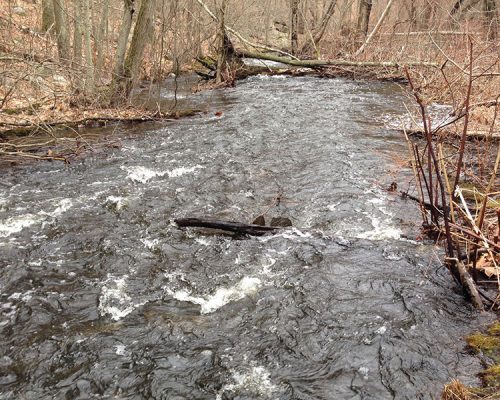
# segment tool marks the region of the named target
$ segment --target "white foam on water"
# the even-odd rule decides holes
[[[116,210],[121,210],[127,203],[125,198],[118,196],[108,196],[105,201],[106,203],[111,204],[115,206]]]
[[[65,212],[69,210],[73,206],[73,202],[72,199],[66,198],[67,199],[62,199],[59,203],[56,209],[51,213],[45,214],[52,217],[56,217],[61,215]]]
[[[160,242],[159,239],[143,239],[139,240],[145,245],[145,247],[149,249],[150,250],[154,249]]]
[[[265,275],[271,275],[271,267],[275,265],[277,261],[277,260],[271,257],[270,255],[266,255],[267,261],[269,262],[265,263],[265,261],[262,265],[261,270],[260,272]]]
[[[130,355],[130,353],[127,349],[126,351],[126,346],[122,344],[119,344],[114,346],[115,348],[115,353],[118,355],[122,356],[126,356]]]
[[[73,201],[68,198],[60,200],[57,204],[56,207],[52,212],[41,211],[35,214],[29,213],[14,217],[12,217],[0,222],[0,237],[7,237],[15,233],[17,233],[30,226],[43,222],[48,218],[54,218],[61,215],[73,206]]]
[[[32,299],[33,295],[36,292],[33,290],[29,290],[23,293],[19,292],[12,293],[8,298],[10,300],[20,300],[24,302],[26,302]]]
[[[337,207],[341,204],[341,202],[337,202],[332,204],[331,204],[327,206],[327,208],[328,210],[333,212],[334,211],[335,211]]]
[[[198,237],[194,239],[197,243],[204,246],[208,246],[212,245],[212,243],[209,239],[205,238],[200,238]]]
[[[295,240],[303,238],[311,238],[312,234],[308,232],[305,233],[298,229],[294,227],[290,228],[287,228],[277,234],[267,236],[263,236],[257,237],[255,239],[262,242],[267,242],[281,237],[287,239],[291,240]]]
[[[132,167],[126,167],[122,166],[121,169],[128,172],[127,178],[135,182],[141,183],[145,183],[154,177],[162,175],[162,173],[147,168],[142,166]]]
[[[374,229],[369,231],[364,232],[357,235],[356,237],[360,239],[375,240],[391,240],[389,239],[399,240],[403,231],[382,221],[376,217],[372,217],[372,225]]]
[[[378,191],[368,190],[364,193],[371,194],[378,196],[367,200],[367,202],[377,206],[375,211],[383,215],[374,215],[366,213],[363,214],[371,216],[371,224],[374,229],[367,231],[357,234],[356,238],[371,240],[399,240],[401,237],[402,231],[398,228],[392,225],[392,220],[393,214],[386,209],[385,205],[388,197]]]
[[[162,177],[166,175],[171,178],[179,177],[189,173],[193,173],[199,169],[203,169],[204,167],[200,165],[197,165],[192,167],[181,167],[170,170],[162,171],[156,171],[142,166],[130,167],[126,167],[122,166],[121,169],[128,172],[127,178],[135,182],[142,183],[147,183],[151,179],[155,177]]]
[[[382,326],[375,331],[376,334],[378,334],[382,335],[386,333],[387,329],[388,328],[384,325]]]
[[[216,400],[222,400],[223,394],[228,392],[235,393],[250,393],[261,398],[270,398],[274,394],[280,391],[280,389],[277,385],[273,384],[270,378],[270,372],[265,368],[261,366],[256,366],[245,372],[234,372],[232,376],[234,383],[224,385],[216,396]]]
[[[369,374],[369,368],[365,367],[360,367],[358,370],[358,371],[362,376],[364,380],[368,380]]]
[[[177,177],[190,173],[192,173],[199,169],[203,169],[204,167],[200,165],[198,165],[188,168],[184,167],[176,168],[172,170],[164,172],[171,178]]]
[[[21,231],[25,228],[35,224],[43,221],[44,218],[41,215],[29,214],[19,216],[10,218],[4,221],[0,221],[0,237],[7,237],[13,234]]]
[[[184,290],[173,291],[168,288],[165,289],[168,294],[180,301],[190,302],[201,306],[201,314],[207,314],[212,313],[230,302],[237,301],[253,293],[257,292],[262,283],[260,279],[255,277],[244,277],[236,284],[230,288],[222,287],[217,289],[214,294],[206,297],[201,297],[193,296],[188,290],[182,289]]]
[[[98,310],[100,315],[103,316],[109,315],[114,321],[118,321],[133,311],[138,305],[133,305],[131,297],[126,293],[127,286],[126,282],[128,275],[118,278],[109,275],[101,289],[101,293],[99,297],[99,301]]]

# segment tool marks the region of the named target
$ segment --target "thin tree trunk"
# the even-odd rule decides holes
[[[81,24],[82,20],[81,0],[73,0],[74,16],[73,20],[74,24],[73,41],[73,58],[72,62],[73,64],[73,68],[79,68],[82,64],[82,28]]]
[[[105,46],[105,34],[107,30],[108,19],[109,9],[109,0],[104,0],[102,8],[102,14],[97,31],[95,39],[96,53],[97,53],[95,71],[97,75],[96,78],[99,79],[104,63],[105,54],[104,50]]]
[[[487,38],[492,41],[496,39],[498,35],[498,28],[499,20],[497,8],[495,0],[482,0],[484,1],[483,5],[485,17],[485,26],[487,33]]]
[[[42,14],[41,31],[45,33],[49,31],[54,25],[55,24],[54,17],[54,9],[52,0],[42,0]]]
[[[132,23],[132,18],[134,11],[134,0],[124,0],[124,7],[122,21],[118,41],[116,54],[112,87],[111,88],[112,96],[114,97],[113,101],[116,101],[124,93],[121,93],[122,90],[121,85],[125,76],[125,58],[127,46],[129,39]]]
[[[316,30],[313,33],[312,44],[311,42],[307,42],[302,49],[301,53],[307,53],[311,51],[311,47],[317,48],[325,33],[329,23],[334,13],[337,0],[331,0],[325,13],[322,18],[320,23]]]
[[[365,38],[368,33],[369,23],[372,7],[372,0],[360,0],[359,7],[357,25],[357,30],[362,33]]]
[[[91,37],[91,31],[92,27],[90,15],[90,0],[83,0],[82,14],[83,24],[84,47],[85,61],[85,74],[86,78],[85,83],[85,90],[87,94],[92,94],[94,91],[94,66],[92,54]]]
[[[419,25],[421,29],[425,29],[431,26],[434,12],[434,7],[430,0],[425,0],[424,3],[423,10],[421,14],[421,17],[419,21]]]
[[[222,0],[221,4],[217,11],[218,15],[217,41],[218,51],[217,65],[216,74],[216,83],[219,84],[224,80],[223,75],[223,70],[226,63],[226,59],[227,53],[225,44],[225,39],[226,35],[225,30],[225,19],[226,9],[227,5],[226,0]]]
[[[408,15],[410,30],[412,30],[415,28],[417,19],[417,10],[416,5],[414,0],[408,0],[407,9],[408,7]]]
[[[154,20],[154,13],[156,0],[142,0],[141,6],[138,15],[132,38],[125,62],[124,74],[125,80],[125,90],[124,94],[128,97],[132,88],[132,84],[137,78],[138,72],[143,60],[143,54],[147,43],[151,36]]]
[[[300,0],[291,0],[291,27],[290,31],[291,31],[290,37],[291,43],[291,53],[295,56],[298,52],[298,36],[299,10],[299,6]]]
[[[330,20],[334,13],[337,0],[331,0],[327,9],[327,10],[323,16],[319,26],[315,31],[314,36],[314,41],[317,46],[323,37]]]
[[[70,46],[67,28],[66,24],[64,0],[53,0],[53,4],[55,25],[57,35],[57,39],[58,51],[60,61],[66,64],[70,61]]]

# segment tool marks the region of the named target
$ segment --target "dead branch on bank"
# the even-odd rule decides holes
[[[498,236],[492,236],[500,231],[499,209],[497,205],[493,216],[490,210],[494,197],[500,194],[495,187],[495,180],[500,162],[500,146],[494,165],[486,167],[491,173],[487,182],[479,184],[480,178],[474,175],[474,170],[482,170],[485,159],[477,158],[478,167],[467,167],[471,161],[468,153],[469,139],[473,134],[469,128],[470,115],[473,109],[480,106],[497,106],[497,100],[471,104],[474,79],[473,70],[473,42],[469,39],[469,50],[467,67],[462,71],[467,80],[467,89],[460,107],[460,111],[451,122],[434,127],[423,100],[410,74],[406,71],[409,84],[419,109],[422,123],[421,134],[426,143],[421,150],[417,141],[408,140],[413,169],[418,187],[419,197],[404,194],[405,197],[418,201],[421,206],[425,227],[434,229],[434,237],[445,240],[446,264],[451,274],[462,286],[465,292],[477,309],[484,309],[485,302],[494,308],[495,302],[477,288],[479,270],[495,278],[498,290],[500,294],[500,272],[499,263],[500,247],[498,243]],[[441,131],[446,126],[455,124],[463,119],[458,144],[447,145],[452,139],[445,141]],[[484,141],[473,143],[477,147],[481,142],[489,152],[491,133],[483,136]],[[469,192],[467,178],[475,182],[473,191]],[[497,113],[490,125],[494,125]],[[483,189],[477,191],[476,186]]]
[[[448,268],[453,277],[460,283],[471,299],[475,307],[481,310],[484,308],[482,301],[473,280],[468,272],[463,266],[460,260],[460,248],[455,244],[450,225],[450,207],[446,193],[447,189],[444,183],[440,162],[438,160],[432,135],[431,119],[428,117],[426,108],[421,98],[416,89],[411,76],[407,69],[406,73],[410,87],[420,110],[424,130],[426,145],[423,152],[419,152],[418,147],[413,143],[413,155],[416,165],[414,169],[418,173],[417,182],[425,182],[425,192],[427,196],[429,206],[425,208],[430,212],[432,223],[438,231],[441,231],[440,222],[442,220],[444,224],[444,235],[446,242],[446,259]],[[460,175],[460,168],[457,168],[457,173],[454,184],[454,188],[458,184],[458,180]],[[420,187],[420,192],[424,194],[424,188]],[[421,204],[426,203],[422,197]],[[436,180],[435,187],[433,181]]]
[[[200,109],[189,109],[187,110],[182,110],[169,113],[161,113],[157,112],[145,113],[139,116],[125,117],[108,117],[102,116],[88,117],[76,120],[66,121],[57,121],[44,123],[44,128],[68,128],[68,129],[96,124],[100,126],[104,126],[108,123],[136,123],[160,121],[171,121],[183,117],[195,115],[203,111]],[[40,125],[35,123],[27,122],[16,123],[0,122],[0,138],[5,138],[11,134],[19,135],[28,134],[40,130]]]

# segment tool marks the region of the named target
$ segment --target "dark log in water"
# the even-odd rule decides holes
[[[253,224],[248,224],[230,221],[219,220],[204,218],[178,218],[173,221],[180,227],[195,227],[217,229],[241,234],[245,234],[255,236],[261,236],[267,233],[275,233],[282,227],[269,226],[265,226]]]

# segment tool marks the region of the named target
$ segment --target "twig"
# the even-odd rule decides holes
[[[473,79],[472,75],[473,63],[473,45],[471,39],[469,38],[470,49],[469,68],[469,76],[468,83],[467,92],[465,100],[465,108],[464,115],[465,113],[464,125],[461,139],[460,144],[459,154],[456,169],[456,173],[452,191],[451,193],[455,193],[456,188],[459,182],[465,146],[467,135],[470,112],[469,108],[472,89],[472,85]]]
[[[492,252],[488,241],[484,235],[476,224],[469,210],[464,198],[461,189],[457,185],[455,193],[456,197],[460,198],[462,204],[464,208],[465,214],[474,231],[476,235],[480,237],[486,250],[487,250],[489,255],[496,270],[497,282],[500,291],[500,271],[498,265],[495,260],[495,258]]]
[[[68,160],[64,157],[54,156],[50,156],[46,155],[46,156],[37,155],[21,152],[8,152],[0,151],[0,155],[9,155],[19,157],[31,158],[35,159],[44,160],[56,160],[63,161],[68,164]]]

